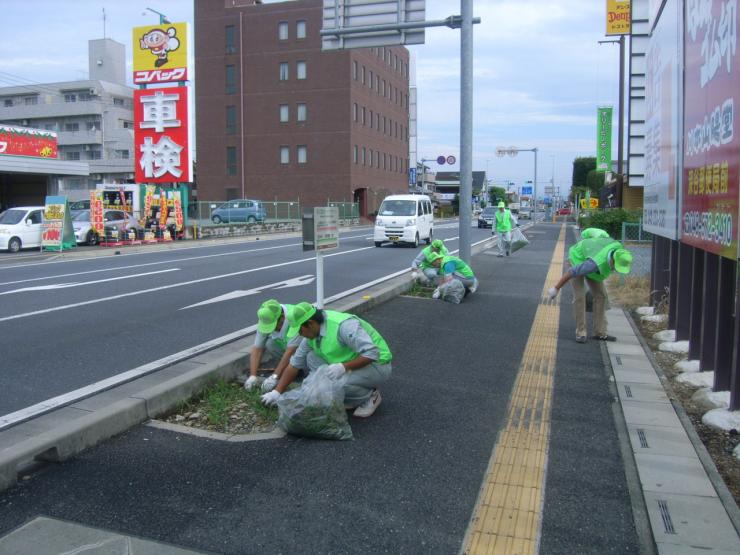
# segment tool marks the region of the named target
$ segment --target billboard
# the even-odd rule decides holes
[[[631,13],[630,0],[607,0],[606,19],[606,35],[628,35],[631,31]]]
[[[671,239],[678,239],[678,208],[680,180],[681,176],[677,169],[679,162],[681,68],[679,62],[681,58],[679,46],[680,4],[677,0],[668,0],[661,17],[650,38],[646,55],[645,129],[643,227],[651,233]]]
[[[134,140],[136,157],[135,176],[137,183],[161,183],[190,182],[191,164],[189,156],[188,117],[188,87],[173,87],[150,90],[139,89],[134,91]]]
[[[725,0],[705,0],[700,11],[695,4],[687,7],[684,34],[685,63],[684,76],[683,177],[681,203],[681,241],[685,243],[728,258],[738,259],[738,203],[740,171],[740,136],[734,134],[734,103],[737,98],[740,107],[740,64],[735,46],[738,12]]]
[[[145,84],[169,82],[185,82],[188,78],[187,65],[187,22],[165,24],[142,26],[133,28],[132,46],[133,50],[133,83],[138,84]]]
[[[57,136],[55,132],[19,127],[0,124],[0,155],[8,155],[47,158],[53,158],[58,158]]]
[[[611,171],[611,153],[612,147],[611,143],[612,137],[612,116],[613,108],[610,106],[597,108],[597,162],[596,169],[600,171]]]

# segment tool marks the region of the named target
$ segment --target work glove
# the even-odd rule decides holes
[[[278,401],[281,397],[281,393],[273,389],[273,390],[266,393],[261,396],[261,401],[264,405],[271,406],[276,405]]]
[[[271,392],[276,386],[279,380],[279,376],[274,373],[268,377],[263,383],[261,389],[263,393]]]
[[[257,386],[259,382],[259,378],[256,376],[249,376],[245,382],[243,387],[247,390],[250,390],[256,387],[258,387]]]
[[[412,268],[411,274],[413,279],[417,279],[419,275],[419,274],[416,268]]]
[[[339,363],[334,363],[329,365],[327,369],[326,374],[329,378],[334,380],[338,379],[345,374],[346,370],[343,364]]]
[[[559,290],[557,288],[553,287],[548,290],[548,298],[551,299],[555,299],[558,294]]]
[[[433,293],[432,296],[432,298],[437,299],[439,299],[441,292],[439,288],[436,288]]]

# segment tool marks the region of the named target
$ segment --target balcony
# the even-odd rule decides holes
[[[102,144],[102,132],[98,130],[82,130],[80,131],[61,131],[57,132],[59,145],[69,145],[94,144]]]

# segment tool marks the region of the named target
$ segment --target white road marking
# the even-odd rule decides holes
[[[127,279],[165,273],[169,272],[180,271],[180,268],[170,268],[162,270],[116,277],[90,281],[86,282],[78,282],[58,284],[53,284],[23,288],[4,292],[0,292],[0,295],[6,295],[15,293],[36,291],[53,290],[93,284]]]
[[[316,278],[310,274],[274,283],[248,290],[237,290],[197,303],[178,309],[183,310],[191,308],[198,307],[215,303],[253,295],[268,289],[281,289],[305,285],[313,282]]]

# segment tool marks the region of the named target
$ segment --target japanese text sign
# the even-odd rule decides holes
[[[631,11],[630,0],[607,0],[606,19],[606,35],[626,35],[631,33]]]
[[[314,207],[314,232],[315,250],[321,251],[334,249],[338,247],[339,231],[339,220],[338,207]]]
[[[58,158],[57,139],[57,134],[53,132],[4,125],[0,125],[0,155],[7,155],[24,156],[46,158]]]
[[[182,82],[188,80],[187,69],[187,23],[165,23],[158,25],[137,27],[133,28],[133,64],[134,76],[133,80],[135,84],[143,84],[169,82]]]
[[[188,140],[188,87],[174,87],[172,88],[134,91],[134,115],[136,160],[135,179],[139,183],[190,182],[190,166]]]
[[[90,193],[90,216],[91,226],[94,231],[100,235],[104,234],[103,197],[103,190],[92,190]]]
[[[611,150],[612,128],[612,107],[598,107],[597,132],[597,162],[596,169],[600,171],[611,171]]]

